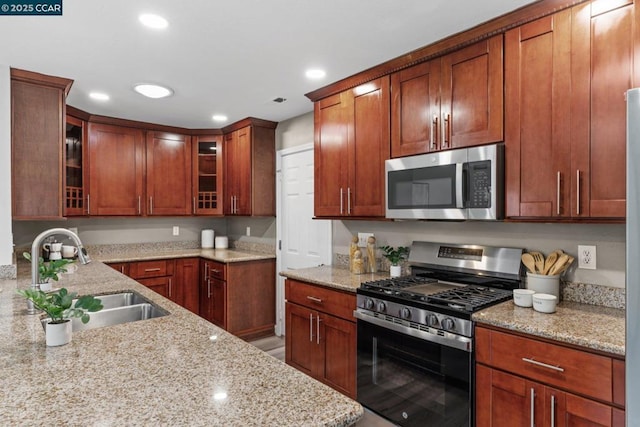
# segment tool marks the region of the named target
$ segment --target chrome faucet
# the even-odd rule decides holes
[[[59,234],[67,236],[72,239],[78,249],[78,258],[81,264],[88,264],[91,260],[83,246],[77,234],[65,228],[54,228],[52,229],[46,230],[39,234],[33,241],[31,249],[31,277],[32,279],[31,286],[35,288],[40,283],[39,270],[40,247],[45,239],[50,236]]]

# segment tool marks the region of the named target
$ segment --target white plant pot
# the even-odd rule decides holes
[[[51,291],[53,287],[51,283],[52,282],[46,282],[38,284],[41,291],[46,292]]]
[[[390,268],[390,276],[393,277],[400,277],[402,274],[402,267],[398,265],[391,265]]]
[[[46,346],[59,346],[67,344],[72,341],[72,324],[71,320],[67,320],[62,323],[55,324],[53,323],[47,323],[45,331],[46,341]]]

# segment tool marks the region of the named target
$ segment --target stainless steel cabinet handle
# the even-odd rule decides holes
[[[91,214],[90,213],[90,194],[87,194],[87,215]]]
[[[530,388],[530,425],[531,427],[535,427],[535,392],[534,388]]]
[[[579,169],[575,172],[577,172],[576,177],[576,211],[577,215],[580,215],[580,171]]]
[[[153,212],[153,198],[154,197],[150,196],[150,213],[152,216]]]
[[[343,212],[343,190],[344,189],[340,188],[340,213],[342,216]]]
[[[321,323],[320,315],[318,315],[316,319],[317,319],[316,328],[316,342],[319,346],[320,342],[320,321]]]
[[[208,263],[205,263],[205,270],[204,275],[206,279],[208,277],[208,273],[209,265]]]
[[[559,170],[557,173],[557,190],[556,188],[557,194],[557,215],[560,215],[560,199],[561,179],[561,173]]]
[[[442,148],[449,148],[450,146],[450,122],[451,118],[450,114],[446,114],[444,118],[443,119],[443,141]]]
[[[437,136],[438,117],[439,116],[435,115],[433,117],[431,129],[430,150],[435,150],[436,145],[435,144]]]
[[[314,302],[318,303],[322,303],[322,299],[315,297],[311,296],[307,296],[306,298]]]
[[[196,212],[196,197],[193,197],[193,214],[197,213]]]
[[[552,395],[551,398],[551,427],[555,427],[555,416],[556,404],[556,400],[555,395]]]
[[[210,279],[207,280],[208,290],[208,294],[207,298],[211,299],[211,288]]]
[[[528,363],[534,364],[534,365],[554,370],[560,372],[564,372],[564,369],[558,366],[556,366],[537,361],[532,358],[522,358],[522,360]]]
[[[314,314],[310,313],[310,342],[313,342],[313,315]]]
[[[348,195],[347,202],[348,200],[347,207],[347,214],[350,215],[351,215],[351,190],[349,186],[348,188],[347,197]]]
[[[159,268],[148,268],[150,269],[146,269],[143,271],[148,272],[154,272],[162,270]]]
[[[234,206],[233,202],[234,198],[235,197],[231,196],[230,199],[231,208],[230,209],[231,214],[235,213],[234,212],[234,207],[232,206]]]
[[[138,215],[141,215],[141,196],[138,196]]]

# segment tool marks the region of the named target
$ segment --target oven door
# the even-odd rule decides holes
[[[357,392],[358,400],[362,405],[401,426],[467,427],[471,425],[472,415],[471,389],[472,379],[472,353],[414,337],[357,319]]]

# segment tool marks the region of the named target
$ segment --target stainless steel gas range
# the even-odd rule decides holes
[[[367,408],[402,426],[473,426],[474,348],[472,313],[511,298],[513,289],[521,287],[523,274],[520,259],[524,249],[429,242],[413,242],[410,254],[411,276],[363,283],[357,291],[357,309],[354,314],[358,325],[358,401]]]

